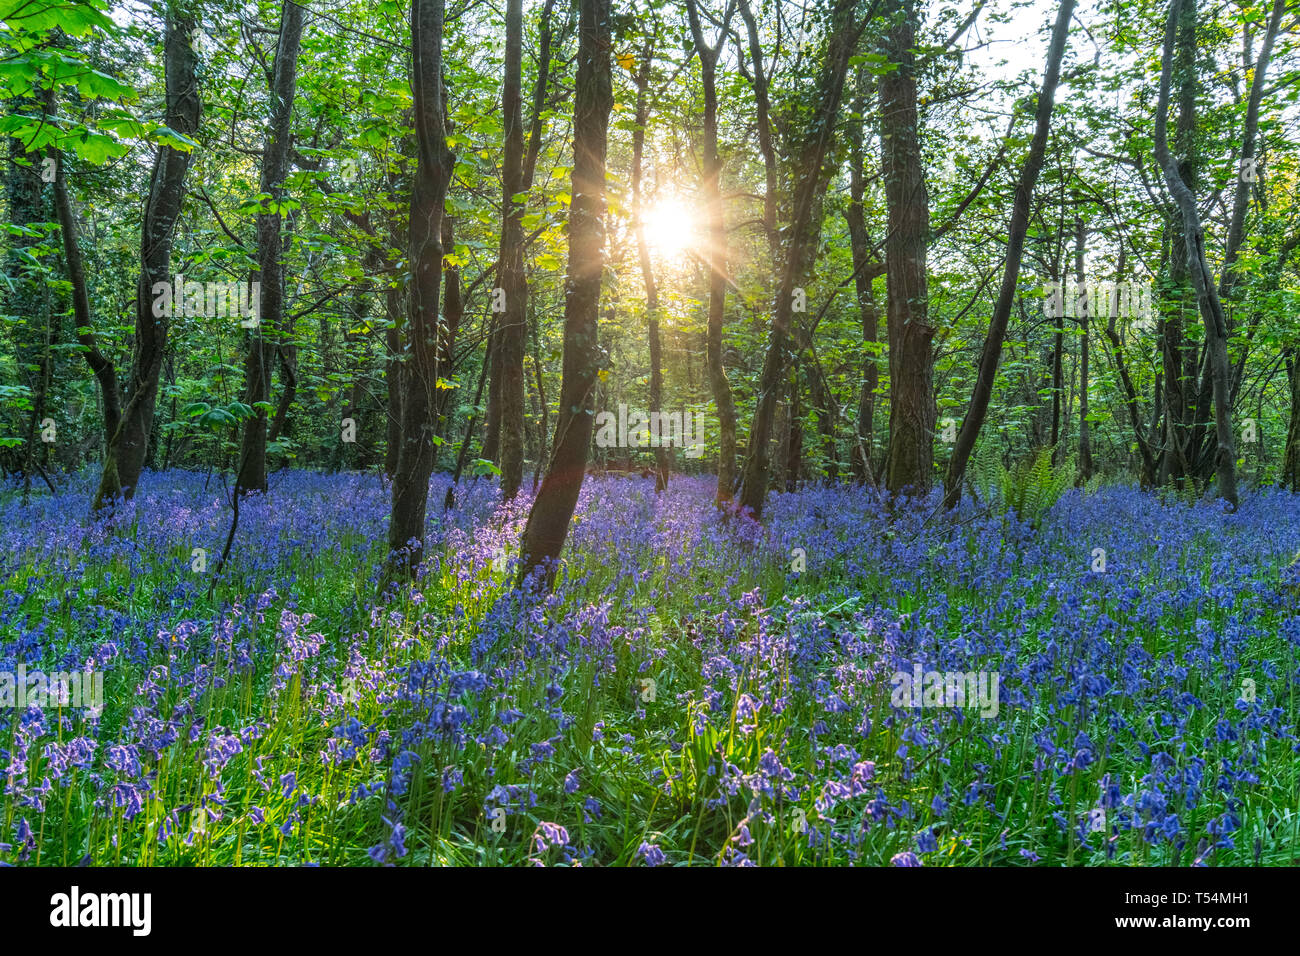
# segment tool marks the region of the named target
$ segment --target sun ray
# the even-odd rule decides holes
[[[670,197],[659,201],[647,208],[642,216],[646,241],[653,252],[664,258],[678,258],[688,251],[698,243],[696,218],[684,201],[676,197]]]

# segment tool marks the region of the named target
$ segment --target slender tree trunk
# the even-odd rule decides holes
[[[524,383],[523,360],[525,350],[527,285],[523,260],[524,233],[522,222],[524,203],[519,195],[523,188],[524,134],[522,111],[523,0],[507,0],[504,78],[502,104],[505,128],[503,168],[503,192],[499,284],[504,294],[505,311],[498,316],[497,337],[497,359],[501,374],[499,389],[501,487],[504,500],[513,499],[522,484],[524,448]]]
[[[1188,267],[1205,327],[1215,409],[1216,467],[1219,495],[1235,508],[1238,502],[1235,471],[1235,437],[1233,433],[1229,397],[1231,372],[1227,352],[1227,321],[1205,257],[1203,232],[1194,194],[1184,180],[1167,144],[1167,126],[1174,42],[1183,9],[1194,9],[1187,0],[1172,0],[1165,34],[1160,91],[1154,138],[1154,152],[1163,172],[1167,187],[1180,211]]]
[[[803,468],[803,421],[804,413],[801,402],[800,376],[797,366],[792,372],[788,386],[789,391],[788,416],[789,431],[784,446],[784,459],[785,489],[788,493],[797,491]]]
[[[5,265],[6,287],[4,298],[5,324],[13,323],[12,336],[16,363],[28,385],[31,400],[22,452],[23,502],[29,498],[32,473],[39,465],[37,451],[43,444],[40,438],[40,423],[44,416],[49,361],[51,320],[48,289],[31,271],[28,257],[33,254],[25,248],[36,244],[33,239],[17,234],[11,237]],[[6,189],[10,225],[28,229],[49,219],[41,177],[42,164],[39,154],[29,161],[24,144],[12,137],[9,141],[9,166]],[[28,98],[16,98],[10,102],[11,113],[36,112],[39,104]],[[47,117],[53,112],[54,94],[47,90],[42,108]],[[62,178],[63,170],[57,169],[57,177]],[[44,316],[44,330],[38,324]]]
[[[71,293],[76,335],[86,361],[98,384],[104,415],[104,447],[107,448],[119,426],[121,414],[121,397],[116,371],[111,361],[100,351],[94,330],[83,258],[80,247],[78,225],[67,187],[63,157],[53,149],[50,155],[55,162],[54,192],[57,215],[59,220]],[[11,219],[15,207],[11,198]],[[14,166],[15,170],[22,171],[22,167]]]
[[[933,440],[937,415],[933,383],[933,328],[929,321],[927,270],[929,207],[920,142],[914,55],[919,18],[914,0],[890,0],[883,12],[894,19],[884,36],[883,53],[897,68],[880,76],[879,87],[883,180],[890,229],[885,244],[887,271],[887,319],[890,347],[891,436],[885,486],[894,494],[907,490],[921,497],[933,486]]]
[[[1028,226],[1031,200],[1043,162],[1068,31],[1075,4],[1073,0],[1062,0],[1053,30],[1043,84],[1037,101],[1035,130],[1027,156],[1016,186],[1013,210],[1008,229],[1008,245],[1002,282],[990,322],[990,328],[981,352],[977,377],[968,410],[958,434],[945,479],[944,506],[950,509],[956,507],[960,500],[965,470],[986,416],[1008,323],[1016,292],[1025,237]]]
[[[1259,162],[1256,150],[1260,109],[1273,47],[1287,6],[1286,0],[1274,0],[1269,18],[1266,24],[1257,61],[1253,65],[1252,77],[1241,141],[1241,161],[1236,178],[1232,210],[1226,240],[1219,289],[1219,299],[1224,302],[1232,302],[1238,278],[1237,261],[1245,236],[1245,223],[1248,210],[1252,176],[1243,175],[1242,166]],[[1232,332],[1230,314],[1228,332]]]
[[[400,359],[402,340],[400,325],[400,316],[402,308],[401,291],[399,287],[391,287],[386,291],[385,299],[388,324],[385,333],[386,354],[385,361],[385,379],[387,387],[386,404],[386,441],[385,474],[390,480],[396,476],[401,443],[401,416],[403,385],[402,380],[403,364]]]
[[[632,202],[639,262],[645,288],[650,376],[649,386],[650,398],[649,412],[653,415],[662,412],[663,377],[662,368],[662,352],[659,322],[659,293],[644,228],[643,165],[645,135],[650,109],[648,90],[654,51],[654,43],[648,41],[636,79],[637,91],[635,125],[633,134]],[[667,488],[671,467],[670,451],[657,436],[651,436],[654,441],[656,492],[661,492]]]
[[[441,378],[449,378],[454,372],[456,339],[464,316],[464,306],[461,287],[461,273],[459,265],[449,265],[445,267],[442,315],[443,322],[440,329],[438,363]],[[441,442],[445,442],[450,426],[448,410],[450,401],[454,393],[452,389],[440,386],[435,389],[436,424],[434,434]],[[449,216],[444,215],[441,228],[441,236],[444,253],[454,249],[454,220]],[[437,444],[434,451],[435,465],[440,457],[442,444]]]
[[[757,133],[760,151],[764,161],[765,190],[764,195],[763,220],[773,271],[779,267],[780,253],[780,235],[777,229],[778,170],[770,116],[769,83],[764,65],[763,46],[758,30],[757,23],[747,0],[738,0],[737,8],[745,24],[750,58],[751,82],[755,97]],[[852,123],[853,134],[861,136],[861,126]]]
[[[1118,333],[1116,325],[1118,309],[1109,312],[1106,330],[1106,335],[1111,344],[1116,366],[1124,392],[1126,407],[1141,459],[1141,483],[1143,487],[1151,488],[1157,481],[1157,469],[1150,444],[1145,434],[1138,401],[1138,395],[1127,365],[1123,343]],[[1116,277],[1117,283],[1124,281],[1126,258],[1122,241],[1117,261]],[[1157,396],[1161,389],[1157,386]]]
[[[1287,350],[1286,357],[1287,376],[1290,387],[1290,411],[1282,474],[1282,484],[1294,493],[1300,493],[1300,348],[1292,347]]]
[[[556,568],[582,484],[592,434],[595,388],[602,358],[598,337],[599,302],[605,258],[605,172],[608,123],[613,100],[610,60],[611,0],[579,0],[579,48],[575,85],[573,165],[569,225],[569,256],[565,294],[564,360],[556,437],[547,473],[535,499],[522,536],[519,581],[523,584],[539,568],[546,588],[552,587]]]
[[[732,499],[735,476],[736,444],[736,415],[734,399],[722,359],[722,335],[725,317],[727,254],[720,179],[722,163],[718,150],[718,102],[716,88],[716,66],[720,49],[725,41],[732,7],[727,8],[728,21],[722,24],[722,35],[712,47],[705,41],[697,0],[687,0],[687,12],[695,47],[700,60],[704,102],[703,127],[703,173],[702,192],[707,235],[706,259],[709,271],[709,298],[706,353],[710,382],[719,421],[719,448],[718,481],[715,500],[719,506],[728,506]]]
[[[835,425],[837,418],[833,410],[833,397],[830,393],[829,385],[826,381],[812,354],[808,351],[803,359],[816,421],[818,435],[821,440],[821,447],[827,481],[838,482],[839,474],[838,452],[835,437]]]
[[[814,209],[818,206],[819,190],[825,188],[827,181],[825,166],[834,134],[835,120],[841,102],[850,57],[868,20],[853,22],[854,0],[836,0],[831,15],[831,33],[826,58],[819,82],[820,100],[803,133],[803,140],[796,152],[801,158],[802,168],[794,194],[791,219],[786,231],[784,263],[774,309],[757,402],[750,433],[749,452],[744,471],[740,507],[749,511],[755,519],[761,517],[768,487],[770,467],[770,442],[774,413],[792,349],[791,325],[796,303],[796,286],[807,274],[816,232],[813,220]]]
[[[120,497],[132,498],[140,477],[150,441],[160,375],[167,346],[170,315],[154,315],[155,283],[171,283],[170,260],[174,229],[182,208],[191,154],[165,145],[158,146],[141,226],[141,266],[136,293],[135,344],[122,415],[107,452],[95,501],[96,512]],[[166,93],[165,122],[170,129],[192,139],[198,131],[200,105],[196,78],[197,56],[192,47],[195,30],[194,16],[177,6],[168,6],[164,38],[164,69]]]
[[[259,193],[270,196],[273,207],[257,215],[258,267],[255,279],[261,282],[259,323],[249,333],[245,365],[245,401],[255,412],[244,424],[236,494],[267,491],[266,449],[268,429],[268,414],[256,405],[269,401],[271,365],[276,350],[266,342],[265,330],[281,331],[284,314],[285,284],[282,232],[282,215],[279,205],[284,202],[292,135],[292,112],[296,89],[297,63],[303,29],[304,9],[292,0],[285,0],[282,7],[279,39],[274,60],[268,133],[263,155]]]
[[[455,157],[446,144],[442,67],[444,0],[413,0],[411,18],[412,81],[418,160],[410,203],[409,234],[410,292],[408,306],[409,366],[403,376],[402,429],[397,471],[392,484],[392,506],[388,538],[390,556],[384,582],[413,577],[423,557],[427,498],[434,460],[432,439],[435,428],[435,384],[438,377],[439,301],[444,251],[441,242],[441,221]]]
[[[525,266],[525,238],[522,222],[527,201],[519,197],[531,189],[538,152],[549,79],[551,40],[551,14],[555,0],[548,0],[542,12],[537,75],[532,93],[532,120],[526,149],[522,113],[522,68],[523,16],[521,0],[507,0],[505,64],[502,100],[505,134],[502,177],[503,189],[502,224],[499,250],[497,284],[504,294],[504,312],[493,313],[488,342],[490,377],[483,457],[501,466],[503,500],[513,499],[522,483],[524,456],[524,356],[526,348],[528,287]]]
[[[856,295],[866,352],[862,369],[862,382],[857,413],[856,440],[852,455],[853,474],[858,482],[874,484],[871,462],[876,388],[878,384],[878,357],[875,351],[877,346],[879,314],[873,288],[873,277],[868,273],[869,243],[863,206],[865,187],[862,125],[855,122],[849,126],[850,154],[850,202],[844,214],[849,232]],[[859,66],[856,75],[855,113],[864,115],[866,99],[866,71]]]
[[[1081,332],[1079,365],[1080,383],[1080,417],[1078,455],[1078,480],[1081,485],[1090,478],[1093,470],[1089,416],[1089,368],[1090,324],[1092,316],[1092,304],[1095,300],[1085,274],[1085,251],[1086,231],[1082,217],[1076,220],[1076,280],[1078,284],[1080,301],[1084,303],[1078,318]]]
[[[1050,440],[1053,462],[1057,459],[1061,435],[1062,399],[1064,383],[1064,371],[1063,366],[1065,310],[1063,306],[1060,315],[1055,316],[1055,330],[1053,340],[1051,359],[1051,373],[1052,395]],[[1063,294],[1062,301],[1066,299]]]
[[[531,311],[531,328],[532,356],[539,413],[538,434],[538,446],[532,481],[532,490],[536,491],[541,479],[541,469],[548,456],[549,415],[543,368],[540,351],[540,332],[536,304],[532,302]]]

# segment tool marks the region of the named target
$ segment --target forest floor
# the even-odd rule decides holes
[[[838,486],[773,495],[763,525],[714,511],[711,480],[680,477],[658,498],[649,479],[591,478],[584,485],[556,593],[542,600],[512,592],[514,554],[529,500],[502,506],[490,480],[463,485],[452,513],[439,511],[447,479],[434,477],[427,573],[409,593],[378,601],[389,488],[374,475],[279,472],[268,495],[244,503],[230,563],[210,598],[207,589],[231,520],[226,489],[197,473],[146,474],[139,493],[107,526],[90,520],[93,475],[69,479],[59,495],[0,493],[0,705],[6,672],[102,671],[102,706],[0,706],[0,862],[19,864],[313,864],[1206,865],[1300,863],[1296,555],[1300,547],[1300,500],[1275,490],[1249,493],[1236,513],[1123,488],[1067,492],[1036,526],[977,502],[937,515],[934,500],[891,513],[873,492]]]

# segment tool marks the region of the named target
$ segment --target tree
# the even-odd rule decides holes
[[[553,583],[555,571],[582,484],[593,427],[595,386],[602,359],[597,327],[602,276],[605,260],[605,169],[609,116],[613,103],[610,57],[611,0],[579,0],[579,46],[574,98],[573,168],[569,225],[569,257],[565,290],[563,370],[558,421],[550,462],[527,519],[520,546],[519,583],[527,582],[536,571],[548,589]]]
[[[725,315],[727,279],[727,243],[720,182],[722,163],[718,150],[718,102],[716,86],[716,66],[736,5],[730,1],[721,18],[718,38],[712,46],[705,41],[697,0],[687,0],[687,12],[695,50],[700,62],[704,101],[703,126],[703,191],[706,226],[706,259],[709,275],[709,301],[706,340],[706,355],[709,377],[719,421],[719,445],[718,480],[715,501],[721,507],[732,501],[735,470],[736,446],[736,415],[734,399],[722,360],[722,333]]]
[[[186,177],[192,157],[187,147],[199,127],[200,103],[196,77],[197,57],[192,47],[196,21],[186,5],[174,2],[166,8],[164,34],[165,118],[169,130],[183,138],[175,144],[166,141],[158,146],[142,220],[140,240],[140,267],[135,298],[135,341],[122,415],[108,446],[94,505],[97,512],[119,498],[131,498],[139,481],[151,437],[160,375],[166,350],[170,316],[154,306],[160,290],[171,286],[170,262],[174,230],[184,202]]]
[[[796,293],[797,285],[807,273],[814,242],[813,212],[820,192],[825,190],[829,174],[825,165],[834,135],[835,118],[839,109],[850,58],[870,18],[870,13],[859,21],[854,21],[855,0],[837,0],[830,12],[827,55],[818,80],[819,102],[801,135],[798,152],[802,158],[783,250],[783,263],[771,323],[743,477],[740,505],[757,519],[761,516],[768,488],[771,452],[769,447],[775,408],[792,350],[791,325],[797,297],[806,298],[801,287]]]
[[[500,451],[502,497],[508,501],[518,492],[523,477],[524,383],[523,360],[526,329],[527,281],[524,273],[523,188],[524,135],[521,100],[523,23],[522,0],[506,0],[505,68],[502,101],[505,126],[501,244],[500,249],[499,286],[504,295],[505,312],[498,318],[496,355],[500,370]]]
[[[856,425],[855,445],[852,453],[853,473],[859,482],[874,484],[875,478],[871,460],[875,409],[875,394],[878,384],[878,358],[874,351],[878,344],[879,311],[873,288],[873,276],[868,273],[871,256],[864,206],[865,184],[862,124],[851,120],[849,132],[850,152],[850,201],[844,213],[849,234],[855,292],[861,320],[863,343],[867,352],[863,362]],[[866,70],[860,66],[856,72],[854,110],[858,116],[863,116],[866,102]]]
[[[891,415],[886,487],[895,494],[907,489],[918,496],[928,493],[933,479],[933,440],[937,415],[933,385],[933,328],[929,320],[927,278],[929,203],[920,144],[914,52],[919,17],[914,0],[891,0],[884,11],[892,20],[884,36],[883,53],[894,68],[883,72],[878,81],[880,112],[881,167],[889,221],[885,243]]]
[[[281,24],[273,64],[267,139],[262,158],[260,186],[264,208],[256,216],[258,268],[254,275],[260,286],[258,322],[248,336],[245,366],[245,402],[254,413],[245,421],[235,494],[267,490],[266,454],[270,379],[270,359],[275,353],[267,344],[264,330],[273,329],[285,340],[289,331],[283,327],[285,287],[282,232],[282,215],[292,136],[292,119],[297,77],[297,64],[304,24],[304,8],[292,0],[285,0],[281,12]]]
[[[409,208],[409,261],[408,344],[411,361],[403,377],[401,445],[392,487],[392,502],[388,538],[390,554],[384,582],[413,577],[423,557],[428,490],[434,462],[435,401],[434,392],[438,378],[439,300],[444,251],[442,244],[442,217],[455,157],[446,143],[443,83],[444,0],[413,0],[411,16],[412,85],[418,160]]]
[[[662,411],[663,378],[662,361],[662,347],[659,322],[660,303],[658,286],[645,233],[643,185],[643,163],[645,136],[650,114],[649,84],[655,46],[653,35],[645,44],[635,82],[637,91],[632,149],[632,203],[639,263],[645,288],[648,346],[650,365],[649,396],[649,412],[653,415]],[[656,492],[664,491],[668,485],[671,458],[668,449],[660,442],[654,449],[655,460]]]
[[[1213,385],[1216,448],[1215,459],[1219,495],[1235,508],[1237,504],[1235,440],[1232,425],[1230,394],[1231,371],[1227,350],[1228,325],[1217,289],[1205,258],[1204,236],[1194,195],[1184,180],[1168,146],[1167,132],[1174,40],[1186,0],[1172,0],[1167,21],[1163,50],[1161,79],[1154,135],[1154,150],[1168,189],[1178,207],[1188,267],[1206,332],[1209,367]]]
[[[541,14],[541,43],[532,105],[533,117],[527,152],[525,148],[522,98],[523,0],[508,0],[506,10],[505,70],[502,91],[502,108],[505,126],[502,178],[502,221],[498,273],[505,311],[495,316],[490,349],[491,366],[489,443],[484,456],[500,460],[502,496],[506,501],[516,496],[523,479],[525,396],[524,359],[527,330],[528,286],[524,263],[526,240],[523,225],[527,191],[531,189],[541,130],[541,121],[549,75],[552,0],[548,0]]]
[[[945,479],[944,507],[951,509],[959,503],[965,470],[986,417],[1018,282],[1022,252],[1029,221],[1030,203],[1043,162],[1063,56],[1075,0],[1063,0],[1059,8],[1049,47],[1044,79],[1037,103],[1035,131],[1015,189],[1015,199],[1008,229],[1008,240],[1003,277],[978,365],[978,374],[967,411],[957,435]]]

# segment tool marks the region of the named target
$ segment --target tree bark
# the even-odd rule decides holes
[[[933,442],[937,414],[933,383],[933,329],[928,316],[927,254],[930,226],[927,189],[920,145],[914,53],[919,19],[914,0],[892,0],[883,11],[894,19],[882,43],[885,57],[898,68],[882,75],[879,81],[882,165],[889,229],[885,245],[887,272],[887,324],[889,339],[891,430],[885,487],[892,493],[927,494],[932,486],[934,465]]]
[[[1282,484],[1294,493],[1300,493],[1300,348],[1293,346],[1287,350],[1286,361],[1291,403],[1282,473]]]
[[[98,384],[104,413],[104,447],[107,448],[120,423],[121,411],[121,396],[115,366],[100,350],[94,330],[77,221],[68,191],[62,154],[52,149],[50,155],[55,162],[54,190],[56,210],[59,221],[71,294],[76,335],[86,361]],[[15,206],[11,197],[11,219]],[[22,168],[15,166],[15,170],[22,172]]]
[[[612,22],[610,0],[579,0],[579,48],[575,86],[572,194],[569,217],[569,256],[565,293],[564,358],[556,435],[549,467],[534,502],[522,536],[519,583],[528,582],[535,571],[540,571],[540,582],[548,589],[553,585],[556,568],[582,484],[593,427],[595,385],[602,358],[598,337],[599,302],[605,258],[605,175],[608,123],[613,101],[610,51]]]
[[[650,403],[649,411],[652,415],[662,411],[663,376],[659,316],[660,306],[658,288],[644,228],[643,165],[645,135],[650,113],[649,82],[654,53],[654,42],[647,42],[636,79],[637,95],[635,111],[635,128],[633,132],[632,203],[639,262],[646,293],[647,334],[650,365],[649,397]],[[656,494],[667,489],[671,467],[670,451],[660,442],[654,447],[656,487]]]
[[[862,369],[862,382],[857,413],[856,440],[852,455],[852,466],[855,479],[860,483],[874,484],[871,460],[873,440],[875,393],[878,383],[878,357],[875,351],[877,346],[879,314],[873,288],[873,277],[867,272],[870,244],[865,223],[863,203],[865,188],[862,123],[851,121],[849,129],[850,151],[850,202],[844,213],[849,233],[856,297],[861,321],[863,341],[866,351]],[[859,67],[856,77],[855,111],[860,115],[864,114],[866,97],[866,71]]]
[[[385,304],[387,323],[385,334],[386,355],[385,360],[385,379],[387,387],[386,404],[386,440],[385,475],[391,480],[396,476],[401,444],[401,422],[403,385],[402,381],[403,365],[400,357],[402,348],[401,315],[403,306],[401,288],[394,286],[385,291]]]
[[[1111,344],[1116,367],[1124,392],[1125,404],[1141,459],[1141,483],[1143,487],[1149,488],[1155,485],[1157,480],[1157,467],[1150,444],[1145,434],[1139,407],[1137,391],[1127,366],[1123,344],[1116,327],[1117,311],[1109,313],[1106,329],[1106,335]],[[1121,242],[1116,271],[1117,282],[1124,281],[1126,256]],[[1157,399],[1160,390],[1157,385]]]
[[[1078,483],[1086,482],[1091,476],[1093,470],[1089,416],[1089,365],[1090,325],[1094,298],[1087,282],[1085,256],[1086,229],[1082,218],[1076,218],[1076,280],[1079,290],[1079,300],[1085,304],[1078,317],[1081,335],[1079,364],[1080,384],[1080,424],[1078,450]]]
[[[736,413],[734,399],[722,359],[722,335],[725,316],[727,255],[720,179],[722,164],[718,149],[718,103],[716,87],[716,66],[719,54],[726,37],[733,6],[729,4],[723,18],[719,40],[712,46],[705,42],[697,0],[687,0],[687,12],[695,48],[701,64],[701,76],[704,98],[702,158],[703,170],[702,190],[707,241],[705,256],[709,272],[709,300],[707,326],[706,354],[710,383],[719,420],[719,446],[718,481],[714,501],[722,508],[732,501],[735,479],[736,441]]]
[[[439,337],[438,368],[440,377],[446,378],[454,374],[455,344],[464,314],[464,305],[461,286],[461,271],[459,265],[450,265],[445,266],[442,314],[443,320]],[[436,387],[434,399],[436,412],[434,434],[439,440],[434,449],[435,466],[438,461],[450,427],[448,408],[454,391],[446,387]],[[444,252],[449,254],[454,248],[454,219],[444,214],[441,226],[441,239]]]
[[[528,287],[525,266],[525,237],[522,222],[527,202],[514,198],[531,189],[540,142],[541,126],[549,77],[551,38],[551,14],[555,0],[548,0],[542,12],[538,70],[532,94],[532,120],[526,149],[522,108],[522,69],[523,19],[522,0],[507,0],[505,57],[502,102],[505,130],[502,178],[503,189],[502,224],[498,263],[498,286],[504,292],[504,312],[493,315],[489,342],[490,374],[487,425],[483,456],[500,465],[503,500],[514,498],[522,483],[524,455],[525,384],[523,361],[526,349]]]
[[[266,329],[282,332],[285,294],[285,273],[283,261],[282,214],[279,205],[284,202],[292,135],[292,112],[296,89],[298,55],[303,31],[304,9],[292,0],[285,0],[282,9],[279,38],[273,64],[268,131],[263,153],[259,192],[270,197],[271,208],[256,217],[258,269],[253,278],[261,283],[259,323],[249,332],[245,364],[245,403],[253,408],[253,415],[244,422],[236,494],[267,491],[266,447],[269,415],[255,406],[269,400],[271,372],[275,349],[267,344]]]
[[[156,155],[141,226],[141,265],[136,294],[135,342],[125,401],[119,424],[108,447],[94,506],[97,512],[119,498],[131,498],[138,484],[151,436],[160,375],[167,344],[170,316],[154,316],[155,283],[171,283],[170,260],[174,230],[183,205],[190,154],[162,144]],[[176,6],[168,7],[164,38],[164,70],[166,93],[165,122],[170,129],[192,139],[198,129],[200,105],[196,79],[197,57],[191,45],[196,27],[193,15]]]
[[[765,185],[763,215],[764,231],[768,242],[773,270],[778,267],[780,255],[780,235],[776,227],[778,177],[777,164],[770,115],[769,81],[764,65],[763,48],[755,18],[747,0],[738,0],[737,8],[746,26],[752,85],[755,97],[757,133],[760,151],[764,161]],[[853,128],[860,135],[860,126],[853,124]]]
[[[869,17],[855,23],[853,18],[854,0],[836,0],[830,15],[830,40],[819,83],[821,100],[805,128],[798,153],[803,165],[793,197],[791,219],[786,232],[783,268],[778,289],[750,437],[739,505],[756,519],[761,517],[768,488],[771,456],[770,443],[774,412],[791,352],[791,324],[794,313],[796,284],[807,274],[816,232],[812,220],[820,189],[827,184],[825,165],[834,135],[835,120],[842,98],[849,60]]]
[[[1256,148],[1260,110],[1273,47],[1287,6],[1286,0],[1274,0],[1269,19],[1266,25],[1257,61],[1253,65],[1252,78],[1242,135],[1241,161],[1257,161]],[[1244,241],[1246,216],[1249,208],[1251,182],[1242,172],[1239,164],[1219,286],[1219,299],[1224,302],[1232,302],[1238,276],[1236,265],[1240,249]],[[1230,315],[1228,333],[1232,332]]]
[[[524,268],[524,233],[522,222],[524,203],[517,195],[523,190],[524,137],[522,109],[523,0],[507,0],[504,76],[502,103],[505,131],[504,135],[502,226],[500,245],[499,285],[504,294],[505,311],[498,317],[498,354],[501,377],[499,385],[500,419],[499,434],[502,496],[507,501],[515,497],[522,483],[524,444],[524,383],[523,360],[525,348],[527,283]]]
[[[1231,371],[1227,353],[1227,321],[1205,257],[1204,236],[1194,195],[1184,180],[1168,146],[1167,128],[1174,41],[1179,25],[1180,15],[1190,0],[1172,0],[1166,27],[1163,52],[1161,80],[1154,137],[1154,151],[1169,190],[1180,212],[1188,267],[1205,327],[1215,410],[1216,469],[1219,495],[1235,509],[1238,502],[1235,471],[1235,437],[1233,433],[1229,397]]]
[[[425,523],[429,484],[434,460],[432,439],[435,428],[435,384],[438,377],[439,301],[444,252],[440,237],[445,200],[455,158],[446,144],[442,66],[444,0],[413,0],[411,18],[412,80],[418,159],[410,203],[409,234],[410,291],[408,309],[409,364],[403,376],[402,429],[397,469],[392,485],[392,504],[388,538],[390,556],[383,583],[413,578],[423,558]]]

